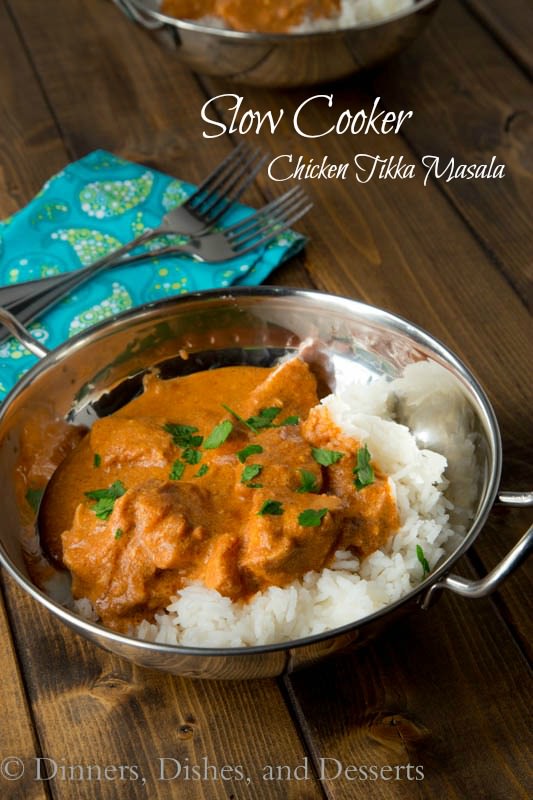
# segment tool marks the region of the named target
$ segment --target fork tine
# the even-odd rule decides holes
[[[270,214],[266,217],[260,220],[260,223],[254,229],[250,229],[244,233],[240,233],[231,237],[230,242],[233,247],[242,247],[256,239],[274,228],[277,224],[286,224],[287,217],[294,214],[300,210],[304,204],[308,204],[308,198],[305,196],[295,198],[291,204],[275,214]]]
[[[258,219],[276,210],[277,208],[282,207],[293,197],[298,194],[302,194],[303,190],[300,186],[296,186],[282,195],[248,216],[225,228],[224,233],[230,236],[243,232],[251,226],[255,224]]]
[[[219,166],[200,186],[188,199],[185,204],[190,208],[197,211],[200,205],[203,205],[209,198],[216,197],[218,193],[223,192],[223,188],[227,181],[232,179],[236,168],[239,168],[243,162],[246,163],[254,156],[250,156],[250,146],[246,143],[241,143]]]
[[[293,224],[306,214],[313,206],[313,203],[309,203],[297,212],[286,221],[283,226],[274,230],[249,246],[243,249],[235,248],[235,257],[240,257],[258,248],[267,244],[290,228]]]
[[[194,210],[205,218],[210,225],[214,224],[225,212],[230,204],[239,198],[253,181],[268,158],[259,151],[255,149],[225,181],[223,185],[217,187],[217,191],[201,198],[193,206]],[[253,167],[254,161],[258,161]]]
[[[249,219],[239,228],[228,235],[229,240],[239,239],[246,234],[251,232],[261,226],[277,220],[285,213],[291,210],[294,204],[307,200],[307,196],[302,192],[292,194],[290,197],[283,197],[280,202],[273,204],[269,210],[259,212],[253,219]]]
[[[213,181],[217,179],[222,172],[232,165],[235,160],[239,161],[243,153],[249,146],[246,142],[240,142],[215,168],[197,187],[194,193],[189,198],[189,200],[205,190],[211,185]]]

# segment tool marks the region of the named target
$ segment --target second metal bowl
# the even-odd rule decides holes
[[[381,20],[348,28],[307,33],[267,34],[219,29],[194,22],[176,19],[160,13],[158,0],[113,0],[127,15],[148,30],[161,44],[174,53],[193,70],[199,73],[231,79],[243,84],[270,87],[295,87],[315,84],[347,77],[387,59],[399,52],[416,38],[424,30],[441,0],[418,0],[412,7]]]

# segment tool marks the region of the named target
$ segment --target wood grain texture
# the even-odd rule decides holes
[[[533,14],[529,0],[462,0],[531,76],[533,74]]]
[[[0,218],[4,218],[16,211],[30,199],[53,173],[65,165],[67,157],[52,116],[24,51],[24,46],[6,6],[3,2],[0,6],[0,37],[4,67],[0,71],[0,183]]]
[[[0,726],[0,759],[2,763],[0,785],[3,796],[8,796],[5,792],[9,792],[9,800],[43,800],[49,796],[43,783],[36,783],[33,779],[33,767],[35,759],[41,755],[38,743],[36,739],[22,679],[19,669],[2,596],[0,596],[0,640],[3,644],[0,648],[0,672],[3,684],[2,697],[2,710]],[[25,772],[20,779],[15,779],[22,763]],[[4,775],[13,777],[9,781]],[[13,758],[21,760],[16,763]]]
[[[386,800],[390,797],[459,800],[469,797],[490,800],[529,798],[533,787],[528,755],[531,738],[531,714],[523,705],[522,689],[530,684],[530,672],[511,636],[496,615],[490,601],[468,601],[447,596],[427,612],[418,612],[400,623],[373,644],[354,654],[346,655],[288,679],[289,693],[298,706],[318,771],[323,759],[335,759],[345,765],[386,767],[402,766],[400,781],[388,770],[389,781],[335,778],[338,767],[334,760],[323,761],[328,797],[337,800],[361,795],[370,800]],[[425,779],[408,781],[407,765],[420,766]],[[464,562],[459,569],[465,574],[471,574]]]
[[[377,93],[381,94],[388,107],[416,109],[415,117],[403,129],[404,135],[418,156],[437,155],[444,166],[453,157],[457,163],[490,163],[493,156],[506,166],[506,178],[499,180],[439,181],[439,187],[461,214],[529,308],[533,299],[533,266],[530,247],[532,226],[530,210],[533,206],[533,164],[531,156],[533,137],[533,96],[530,83],[494,40],[456,0],[449,0],[441,6],[427,34],[396,60],[394,70],[382,70],[371,83]]]
[[[63,777],[62,768],[75,764],[123,767],[124,780],[117,772],[113,778],[97,780],[97,796],[103,800],[120,796],[166,800],[170,796],[224,800],[233,795],[247,800],[301,798],[297,786],[263,780],[263,767],[270,763],[296,767],[306,756],[275,681],[227,682],[191,681],[140,668],[108,654],[71,633],[8,581],[8,601],[39,740],[50,771],[57,763],[58,773],[50,783],[55,800],[92,800],[95,796],[94,782]],[[224,780],[220,773],[224,765],[242,768],[243,780]],[[312,775],[306,786],[305,797],[314,800],[323,795]],[[187,778],[195,765],[200,768],[200,779]],[[183,771],[174,780],[178,761]]]
[[[78,158],[95,149],[108,149],[121,156],[193,182],[201,179],[230,150],[227,138],[204,144],[196,133],[202,99],[196,79],[165,52],[133,23],[129,22],[109,0],[74,0],[48,9],[29,0],[17,0],[12,6],[12,12],[21,28],[46,92],[46,96],[71,157]],[[253,192],[245,199],[259,199]]]

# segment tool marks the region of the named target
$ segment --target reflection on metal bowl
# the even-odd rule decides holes
[[[447,588],[468,596],[480,596],[494,589],[525,555],[532,542],[532,528],[487,578],[472,582],[447,573],[480,532],[497,495],[501,466],[501,447],[497,423],[487,398],[467,368],[444,346],[413,324],[379,309],[339,297],[293,289],[264,287],[189,294],[131,310],[74,338],[49,354],[19,327],[18,334],[22,342],[32,344],[42,359],[18,384],[0,408],[0,472],[4,488],[0,496],[0,516],[3,521],[0,545],[0,562],[29,595],[82,636],[135,663],[187,676],[235,679],[272,676],[310,664],[349,645],[362,645],[400,615],[427,606],[436,590]],[[454,443],[468,436],[476,443],[477,480],[473,483],[470,502],[472,521],[465,537],[450,555],[407,596],[358,622],[298,641],[246,648],[223,649],[164,645],[135,640],[78,617],[35,585],[28,574],[21,543],[21,514],[15,498],[14,473],[21,430],[35,413],[86,424],[117,409],[138,392],[144,372],[157,364],[162,378],[175,376],[184,363],[187,370],[239,364],[270,365],[283,356],[296,353],[301,342],[311,336],[321,341],[325,347],[337,382],[353,375],[365,384],[383,376],[400,377],[409,365],[422,361],[437,365],[443,377],[416,402],[409,401],[397,413],[419,438],[447,455],[452,492],[458,487],[454,472]],[[514,503],[513,495],[504,495],[501,502]],[[189,355],[185,362],[178,356],[185,349]],[[0,321],[10,319],[0,308]]]
[[[167,49],[173,52],[195,72],[230,79],[243,84],[270,87],[293,87],[309,85],[340,79],[369,68],[395,55],[419,36],[435,12],[440,0],[419,0],[410,8],[380,21],[348,28],[307,33],[267,34],[234,31],[211,27],[198,23],[171,18],[160,13],[158,0],[113,0],[127,15],[145,28]]]

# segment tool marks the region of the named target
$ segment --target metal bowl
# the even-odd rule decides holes
[[[159,0],[113,0],[127,15],[148,30],[163,46],[172,51],[195,72],[226,78],[244,84],[271,87],[292,87],[309,85],[343,78],[368,68],[395,55],[415,39],[424,30],[441,0],[418,0],[413,7],[388,17],[382,21],[348,28],[309,33],[265,34],[220,29],[189,21],[179,20],[159,13]]]
[[[184,295],[129,311],[78,336],[49,353],[0,308],[0,319],[41,359],[8,396],[0,410],[0,472],[3,488],[0,498],[0,561],[24,590],[76,632],[112,652],[139,664],[187,676],[231,679],[274,676],[311,663],[346,646],[364,643],[401,614],[427,607],[438,589],[447,588],[468,596],[486,595],[516,566],[532,544],[532,528],[489,576],[475,583],[448,574],[452,565],[471,545],[479,533],[497,495],[501,464],[501,445],[496,419],[486,396],[468,369],[445,347],[418,327],[385,311],[344,298],[294,289],[259,287]],[[324,342],[337,383],[349,378],[366,383],[384,376],[401,376],[408,365],[424,360],[440,366],[441,380],[435,380],[430,393],[398,410],[399,417],[425,444],[447,455],[451,493],[459,488],[453,467],[457,461],[456,444],[467,437],[474,442],[478,474],[472,477],[470,497],[471,522],[466,536],[447,559],[403,599],[360,621],[313,637],[283,644],[234,649],[180,647],[147,643],[124,636],[78,617],[39,588],[30,579],[21,546],[21,517],[14,492],[14,474],[22,426],[36,413],[86,424],[119,408],[140,390],[146,369],[158,365],[163,378],[211,367],[239,364],[270,365],[284,355],[297,352],[299,344],[309,336]],[[507,496],[500,498],[510,503],[531,501],[531,497]],[[188,353],[188,360],[177,356],[184,348]]]

